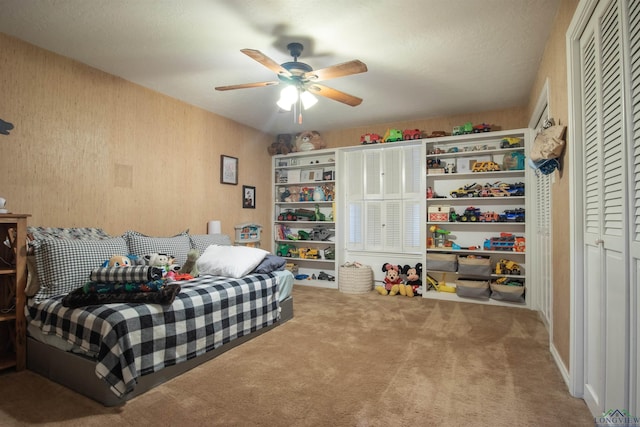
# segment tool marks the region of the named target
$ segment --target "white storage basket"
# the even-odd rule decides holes
[[[356,294],[369,293],[373,288],[373,272],[370,266],[362,265],[357,266],[352,264],[339,267],[339,290],[344,293]]]

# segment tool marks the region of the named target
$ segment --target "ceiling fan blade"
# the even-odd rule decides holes
[[[272,59],[265,55],[261,52],[257,50],[251,49],[241,49],[241,52],[245,54],[266,67],[277,74],[288,76],[292,74]]]
[[[354,107],[361,104],[362,99],[348,94],[332,88],[322,85],[316,84],[312,84],[306,87],[311,93],[326,97],[334,100]]]
[[[317,70],[306,72],[303,77],[314,82],[332,79],[345,76],[366,72],[368,70],[366,64],[358,60],[354,60]]]
[[[239,89],[259,87],[264,87],[273,85],[277,85],[280,83],[277,81],[271,81],[267,82],[263,82],[251,83],[232,85],[215,87],[215,90],[222,91]]]

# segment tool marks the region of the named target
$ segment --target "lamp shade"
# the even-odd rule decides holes
[[[289,85],[282,89],[280,98],[277,103],[278,106],[284,110],[290,111],[292,106],[298,99],[298,89],[294,86]]]
[[[220,234],[221,232],[221,222],[218,220],[213,220],[208,222],[207,227],[208,234]]]
[[[306,110],[310,108],[315,105],[318,101],[318,99],[313,95],[307,91],[303,91],[300,96],[303,105],[305,110]]]

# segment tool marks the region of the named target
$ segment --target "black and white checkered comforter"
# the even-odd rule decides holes
[[[54,334],[90,352],[97,354],[96,375],[106,381],[117,396],[122,397],[134,389],[138,377],[193,358],[240,337],[272,324],[278,319],[278,289],[275,276],[271,274],[253,274],[240,279],[233,279],[216,276],[203,276],[189,281],[179,282],[182,288],[172,305],[119,303],[79,308],[67,308],[62,305],[60,296],[37,303],[30,303],[27,307],[27,320],[39,328],[46,334]]]

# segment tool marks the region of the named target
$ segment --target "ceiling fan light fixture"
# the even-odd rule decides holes
[[[294,86],[289,85],[283,88],[280,95],[280,99],[277,101],[277,105],[282,109],[287,111],[291,111],[292,106],[298,101],[298,89]]]
[[[307,110],[315,105],[318,101],[318,99],[313,95],[307,91],[306,90],[302,92],[300,96],[304,109]]]

